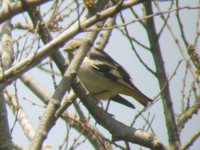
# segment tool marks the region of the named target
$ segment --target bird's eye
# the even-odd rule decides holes
[[[80,47],[81,46],[76,46],[75,49],[79,49]]]

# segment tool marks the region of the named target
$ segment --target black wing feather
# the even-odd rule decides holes
[[[129,80],[131,79],[129,75],[122,66],[121,66],[106,53],[103,51],[101,51],[94,49],[88,53],[88,57],[89,57],[93,60],[98,60],[93,62],[97,62],[93,65],[95,65],[94,69],[105,75],[111,79],[115,81],[116,81],[120,78],[119,77],[130,85],[133,86],[132,82]],[[115,74],[115,71],[116,69],[118,74]],[[103,63],[100,63],[98,62],[102,62],[103,60]]]

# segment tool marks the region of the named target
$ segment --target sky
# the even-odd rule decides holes
[[[159,88],[157,79],[144,68],[138,60],[125,37],[116,29],[114,29],[108,44],[104,50],[124,67],[130,75],[135,85],[148,96],[152,98],[156,96],[159,92]],[[17,83],[18,94],[20,103],[31,119],[34,126],[37,127],[40,119],[45,109],[43,108],[44,104],[29,90],[18,80]],[[165,30],[159,42],[160,43],[167,73],[168,76],[172,75],[178,62],[182,57],[171,36],[167,30]],[[112,102],[109,108],[109,113],[113,114],[116,119],[127,125],[129,125],[136,114],[143,107],[130,97],[125,97],[136,106],[135,110],[126,107],[116,103]],[[155,116],[152,126],[155,131],[158,138],[163,142],[167,144],[165,123],[163,109],[161,105],[161,101],[158,101],[148,112],[144,113],[146,117],[150,111],[150,117]],[[51,131],[46,142],[51,144],[56,149],[62,143],[64,138],[67,133],[67,128],[65,123],[60,118]],[[174,108],[177,114],[180,110],[180,92],[182,88],[182,83],[183,75],[185,70],[180,68],[170,83],[171,84],[170,88],[174,104],[175,104],[176,108]],[[187,30],[187,37],[189,41],[193,41],[196,30],[194,28],[197,15],[196,10],[192,10],[185,9],[181,11],[181,18],[184,22],[184,29]],[[47,75],[36,68],[32,68],[28,73],[30,73],[42,84],[46,87],[49,92],[53,93],[54,89],[51,76]],[[186,126],[181,136],[182,143],[185,143],[195,131],[199,130],[199,126],[196,122],[200,122],[200,115],[194,115],[191,121]],[[129,25],[129,30],[131,35],[143,43],[148,43],[147,36],[142,27],[137,23]],[[12,134],[14,138],[13,139],[16,143],[25,147],[29,144],[29,141],[24,137],[23,132],[18,123],[17,122]],[[141,50],[139,46],[135,45],[136,49],[147,65],[148,64],[154,71],[155,68],[151,54],[147,51]],[[170,23],[174,30],[176,35],[180,38],[180,31],[175,29],[177,25],[173,12],[170,18]],[[189,1],[191,0],[182,0],[181,2],[183,6],[197,6],[198,2],[197,0]],[[25,23],[22,15],[18,15],[12,19],[13,24],[20,22]],[[10,128],[13,126],[15,118],[8,107]],[[142,128],[144,124],[144,120],[140,119],[134,124],[134,128]],[[82,150],[92,148],[89,143],[81,145],[77,148]],[[15,29],[13,36],[16,40],[23,32]],[[110,139],[110,134],[104,129],[97,124],[96,126]],[[124,11],[122,15],[126,16],[127,21],[132,19],[129,11]],[[167,9],[169,6],[169,2],[159,3],[163,9]],[[155,17],[157,27],[161,26],[162,22],[159,17]],[[200,139],[194,146],[190,149],[197,150],[200,146]],[[73,130],[69,133],[74,137],[78,137],[80,134]],[[36,106],[23,98],[25,98],[42,106]],[[25,41],[22,39],[19,46],[21,49]],[[130,148],[139,149],[138,146],[132,144]],[[137,6],[133,9],[140,11],[140,6]],[[188,84],[192,80],[189,75],[188,80]],[[71,138],[69,143],[74,143],[73,138]],[[70,107],[70,111],[74,112],[74,108]],[[120,24],[120,18],[116,19]],[[42,8],[47,9],[45,4]],[[57,78],[58,83],[61,78]],[[83,107],[83,108],[87,114],[87,110]],[[96,123],[93,119],[91,122]],[[11,85],[9,88],[13,89]],[[114,149],[118,149],[116,146]]]

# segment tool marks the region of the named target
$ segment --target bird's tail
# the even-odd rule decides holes
[[[131,103],[119,95],[115,95],[117,96],[114,96],[110,98],[111,100],[124,105],[131,108],[135,109],[135,106]]]
[[[133,97],[135,99],[144,106],[146,107],[147,106],[153,102],[153,100],[149,98],[145,95],[139,90],[135,87],[131,87],[133,88],[127,88],[123,90],[122,94],[123,94]]]

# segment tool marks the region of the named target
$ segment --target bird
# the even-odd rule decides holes
[[[119,94],[126,95],[131,97],[137,101],[145,107],[151,104],[153,101],[152,99],[148,97],[144,94],[132,83],[130,75],[129,75],[125,69],[105,52],[102,50],[97,49],[99,48],[92,47],[88,53],[87,54],[79,68],[77,75],[80,80],[92,96],[98,100],[104,100],[108,99],[117,98],[116,102],[124,104],[134,108],[135,106],[120,96],[119,95]],[[64,45],[64,51],[68,52],[68,55],[70,59],[77,53],[77,50],[79,50],[81,45],[83,41],[83,39],[72,39]]]

